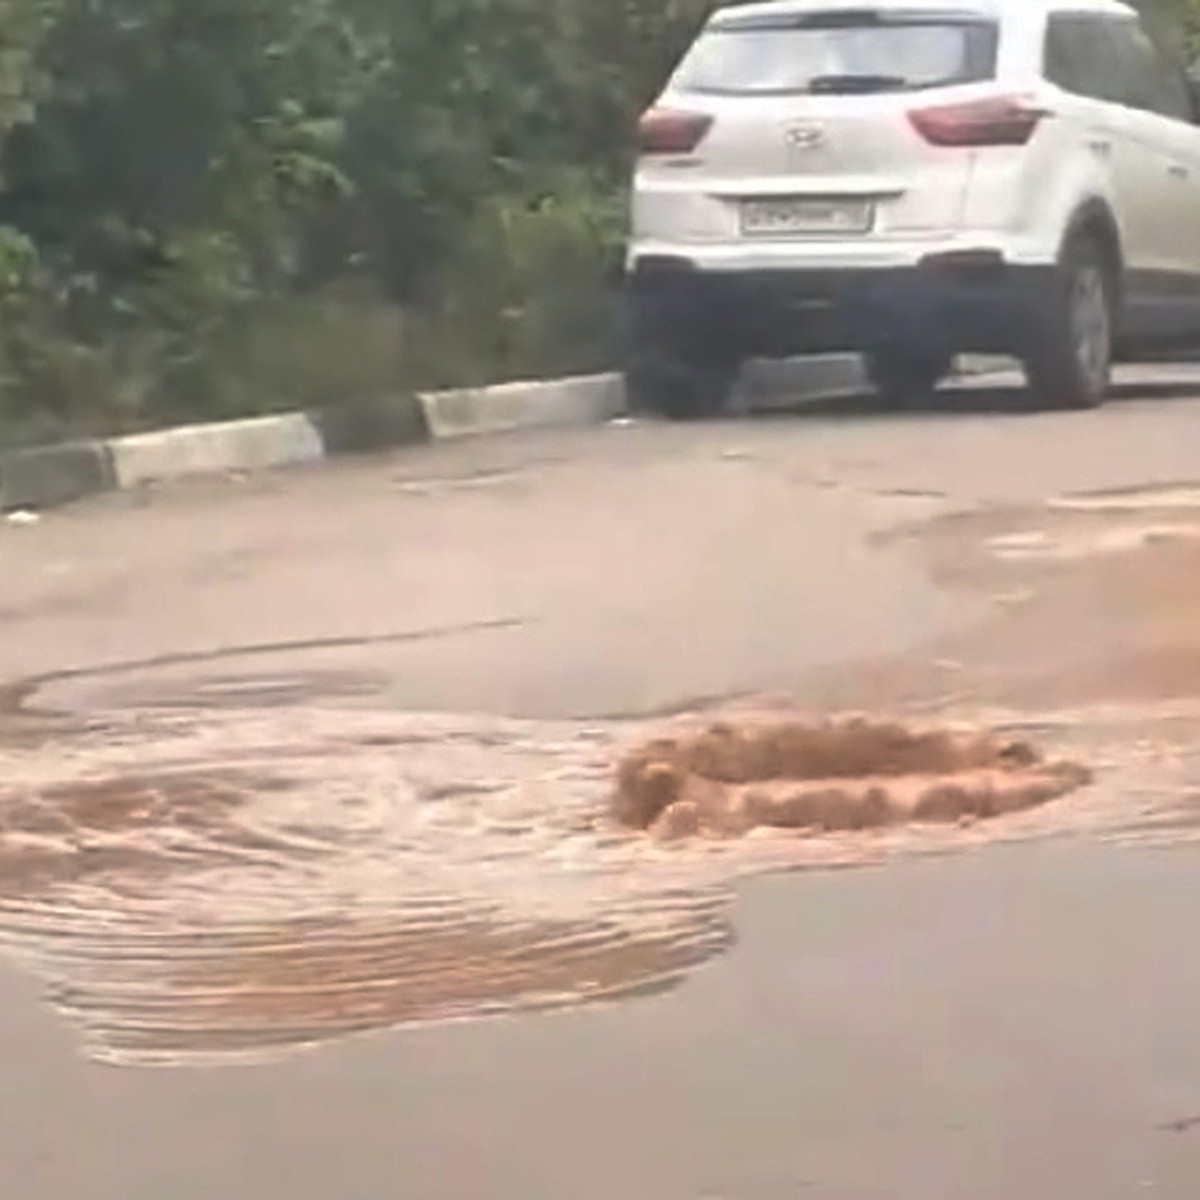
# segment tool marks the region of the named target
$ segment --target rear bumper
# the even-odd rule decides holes
[[[635,259],[628,277],[630,332],[634,343],[703,358],[724,353],[734,357],[773,356],[832,351],[865,351],[896,342],[935,354],[1019,352],[1044,305],[1054,268],[1012,264],[989,252],[931,256],[914,266],[883,268],[822,268],[722,271],[702,270],[686,259],[648,255]]]

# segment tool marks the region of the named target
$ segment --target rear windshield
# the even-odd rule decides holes
[[[998,26],[986,19],[957,15],[873,13],[854,11],[775,17],[719,17],[705,30],[681,64],[673,85],[683,91],[741,94],[838,93],[896,92],[990,80],[996,75]]]

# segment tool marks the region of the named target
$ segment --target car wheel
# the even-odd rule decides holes
[[[1024,363],[1030,394],[1036,407],[1054,409],[1086,409],[1101,404],[1110,387],[1113,355],[1116,276],[1109,258],[1092,236],[1080,235],[1072,238],[1064,249],[1049,296]]]
[[[653,415],[672,420],[687,420],[718,416],[728,411],[736,379],[737,368],[725,365],[706,366],[661,362],[652,366],[645,364],[627,367],[625,373],[627,402],[630,412]]]
[[[940,382],[949,373],[952,363],[942,356],[918,353],[904,348],[895,347],[871,351],[865,357],[867,376],[883,404],[890,408],[911,407],[928,401]]]

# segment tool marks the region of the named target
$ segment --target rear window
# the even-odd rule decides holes
[[[692,47],[676,74],[674,85],[678,90],[709,93],[756,94],[897,92],[989,80],[995,77],[999,34],[996,23],[977,17],[940,14],[847,11],[765,17],[729,15],[715,19]]]

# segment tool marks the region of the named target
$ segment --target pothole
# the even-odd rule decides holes
[[[950,823],[990,819],[1046,805],[1091,782],[1090,770],[1069,761],[1048,761],[1031,743],[941,731],[915,731],[899,724],[859,720],[813,725],[791,720],[714,724],[695,735],[658,739],[634,751],[621,763],[613,804],[614,815],[623,824],[669,839],[701,835],[742,836],[761,826],[824,833],[864,831],[904,823]]]

